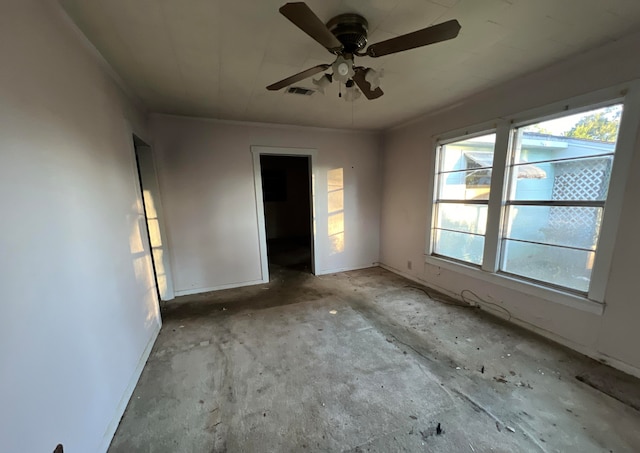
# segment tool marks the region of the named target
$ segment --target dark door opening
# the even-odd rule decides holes
[[[293,156],[261,155],[260,159],[268,259],[271,273],[276,267],[286,268],[311,273],[312,269],[312,231],[310,157],[306,156]]]

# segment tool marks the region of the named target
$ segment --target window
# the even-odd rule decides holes
[[[622,105],[607,107],[515,129],[515,138],[508,170],[509,180],[500,270],[505,272],[586,293],[588,290],[609,183]],[[545,173],[545,177],[518,178],[527,168],[535,166]]]
[[[484,242],[495,142],[495,134],[491,134],[446,144],[439,147],[434,208],[433,249],[434,254],[477,265],[482,264]]]
[[[567,115],[547,121],[532,121],[505,131],[504,149],[495,150],[496,134],[451,141],[438,146],[432,224],[431,254],[482,267],[482,270],[573,292],[588,294],[604,215],[622,110],[622,103]],[[492,171],[498,168],[505,172],[503,181],[492,181]]]

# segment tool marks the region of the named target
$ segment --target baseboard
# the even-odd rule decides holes
[[[478,301],[483,311],[500,318],[511,322],[525,329],[533,332],[552,341],[593,359],[610,366],[630,375],[640,378],[640,368],[631,365],[601,353],[596,350],[570,340],[545,329],[539,327],[527,321],[512,316],[509,320],[504,312],[491,306]],[[469,303],[456,293],[427,281],[411,275],[386,264],[380,263],[379,267],[422,285],[432,288],[457,300],[464,303]]]
[[[640,369],[612,357],[610,357],[594,349],[572,341],[547,330],[534,325],[518,318],[512,317],[510,321],[519,326],[525,329],[533,332],[554,342],[566,347],[595,360],[610,366],[630,375],[640,378]],[[492,315],[507,320],[503,313],[498,310],[492,311],[490,307],[484,306],[481,308]]]
[[[180,296],[191,295],[222,290],[269,283],[269,280],[260,279],[258,280],[221,285],[212,287],[181,290],[173,291],[176,297]],[[325,270],[322,270],[316,273],[317,276],[349,271],[365,269],[378,266],[378,263],[369,263],[371,264],[366,264],[348,267]]]
[[[214,287],[191,289],[173,291],[176,297],[180,296],[197,294],[220,290],[237,288],[242,287],[255,285],[268,283],[268,280],[259,279],[251,281],[236,283],[227,284],[215,286]]]
[[[155,327],[147,344],[141,356],[122,397],[117,407],[116,412],[112,420],[109,424],[101,442],[98,451],[106,453],[109,447],[131,397],[137,384],[151,352],[160,331],[161,326],[161,322],[158,322]]]
[[[381,263],[379,263],[378,266],[395,274],[403,277],[414,282],[419,284],[436,290],[468,305],[468,301],[462,299],[459,294],[453,292],[445,288],[427,281],[415,276],[409,274],[394,267]]]
[[[380,264],[378,263],[372,263],[368,264],[358,265],[355,266],[325,270],[322,270],[316,273],[317,276],[323,275],[327,275],[342,272],[352,271],[376,267]]]

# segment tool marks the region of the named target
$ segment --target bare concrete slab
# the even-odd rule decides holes
[[[294,452],[307,451],[366,452],[424,451],[437,452],[603,452],[640,451],[640,412],[574,378],[600,364],[473,309],[434,301],[408,281],[376,267],[365,270],[320,277],[279,269],[270,284],[181,298],[163,307],[163,328],[112,443],[109,452]],[[598,368],[599,376],[606,375],[608,368]]]
[[[637,379],[620,371],[614,370],[605,365],[597,365],[599,366],[589,368],[580,374],[576,375],[576,379],[610,396],[639,411],[640,411],[640,386]]]

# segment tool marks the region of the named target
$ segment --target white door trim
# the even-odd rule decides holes
[[[315,170],[315,162],[317,155],[317,150],[305,148],[293,148],[258,146],[251,146],[251,152],[253,156],[254,182],[260,253],[262,275],[262,279],[265,283],[269,281],[269,276],[268,261],[266,239],[266,232],[264,208],[261,171],[260,158],[261,155],[296,156],[305,156],[310,158],[310,175],[311,179],[310,190],[311,223],[312,233],[311,257],[312,273],[315,275],[317,267],[316,236],[315,215],[316,211],[315,200],[315,183],[316,179]]]

